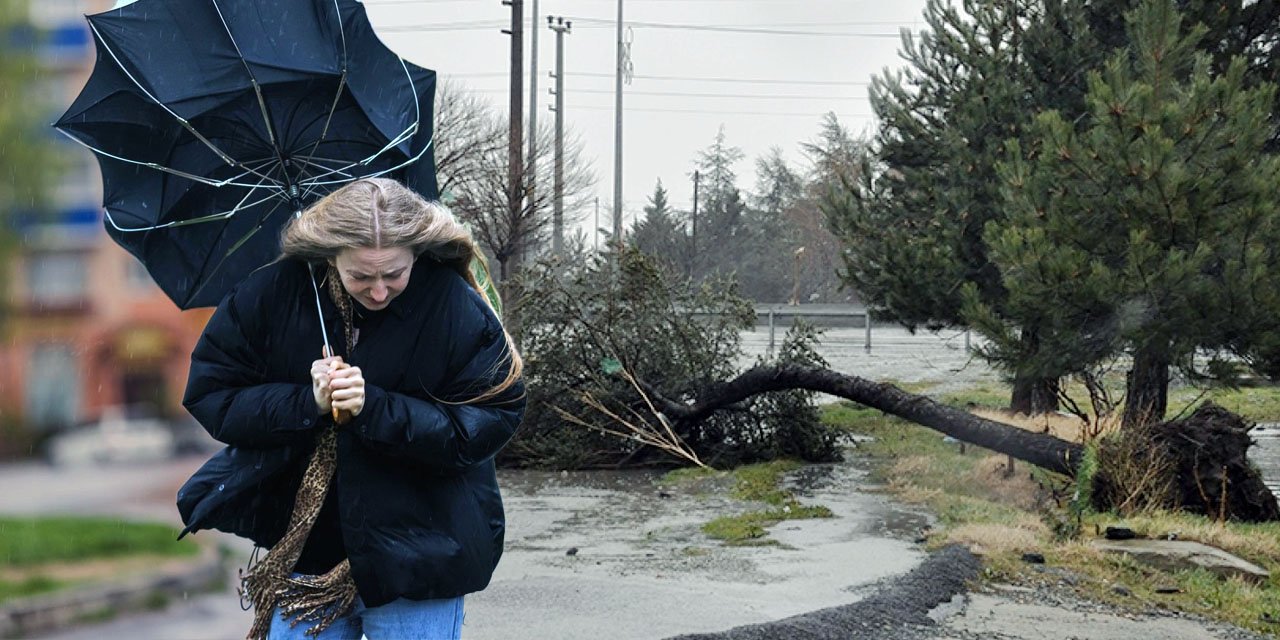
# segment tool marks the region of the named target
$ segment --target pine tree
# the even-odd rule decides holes
[[[1193,359],[1199,349],[1233,349],[1269,332],[1280,309],[1280,256],[1273,250],[1280,238],[1280,158],[1263,152],[1273,131],[1268,122],[1275,95],[1274,85],[1246,88],[1247,60],[1237,57],[1220,73],[1214,73],[1212,57],[1195,49],[1205,32],[1201,26],[1184,31],[1180,14],[1172,0],[1149,0],[1128,16],[1129,45],[1088,78],[1087,113],[1079,124],[1056,110],[1037,117],[1025,150],[1015,142],[999,170],[1009,217],[1000,224],[987,224],[985,238],[1007,295],[997,312],[974,283],[966,287],[966,311],[992,342],[996,357],[1014,358],[1043,375],[1063,375],[1121,353],[1131,356],[1124,423],[1134,425],[1164,417],[1171,366],[1202,376]],[[1038,349],[1029,354],[1017,344],[1019,329],[1028,325],[1038,328]]]
[[[655,189],[643,211],[643,217],[634,224],[628,239],[631,245],[653,258],[667,270],[674,272],[683,264],[688,243],[684,229],[684,225],[679,216],[669,205],[667,191],[658,179]]]
[[[691,271],[693,280],[700,283],[715,274],[726,275],[735,271],[734,259],[739,251],[737,240],[746,206],[736,183],[737,175],[734,166],[744,158],[743,150],[729,143],[723,125],[709,146],[698,153],[695,165],[701,176],[698,212],[697,227]]]
[[[1046,409],[1055,405],[1056,379],[1044,367],[1028,362],[1044,351],[1036,324],[1011,325],[999,271],[990,259],[984,229],[1005,219],[995,164],[1007,154],[1006,141],[1021,139],[1036,113],[1056,108],[1067,121],[1082,127],[1088,74],[1129,42],[1122,18],[1139,0],[967,0],[962,11],[932,0],[924,13],[930,29],[918,40],[906,39],[904,55],[910,65],[902,73],[888,73],[872,82],[873,105],[883,124],[863,173],[829,196],[826,207],[834,229],[847,245],[844,278],[882,315],[913,328],[970,324],[960,292],[970,286],[989,314],[994,314],[1018,341],[1005,344],[997,363],[1014,379],[1013,409]],[[1222,73],[1233,55],[1245,55],[1247,87],[1275,77],[1280,66],[1280,4],[1276,0],[1212,2],[1184,0],[1178,4],[1190,15],[1181,27],[1183,34],[1202,21],[1210,26],[1196,31],[1193,47],[1210,52],[1212,67]],[[1268,152],[1280,146],[1280,107],[1266,126]]]
[[[756,159],[756,191],[752,204],[755,209],[771,213],[776,216],[781,216],[789,209],[794,206],[803,195],[804,184],[800,176],[788,165],[781,148],[773,145],[764,156]]]
[[[838,189],[829,192],[824,206],[834,231],[846,245],[843,276],[880,318],[898,321],[912,329],[965,325],[961,293],[964,283],[973,284],[984,303],[1000,314],[1004,295],[997,272],[988,258],[982,229],[990,222],[998,223],[1006,216],[1000,204],[995,164],[1006,152],[1006,140],[1017,138],[1034,113],[1032,79],[1021,51],[1024,26],[1038,18],[1027,0],[971,0],[963,3],[963,11],[943,0],[930,0],[923,15],[930,28],[919,38],[904,36],[905,71],[886,73],[872,80],[871,103],[881,122],[870,159]],[[1016,359],[1008,361],[1014,387],[1011,407],[1028,413],[1057,407],[1057,381],[1018,367]],[[1026,325],[1019,334],[1026,352],[1034,352],[1038,331]]]
[[[800,301],[812,300],[833,301],[850,298],[850,292],[844,291],[839,275],[845,248],[832,231],[822,209],[824,199],[832,190],[839,189],[848,181],[856,181],[867,151],[865,141],[856,137],[842,124],[834,113],[828,112],[822,118],[817,139],[801,143],[801,150],[809,165],[803,177],[803,193],[795,205],[787,211],[787,224],[797,235],[796,244],[806,249],[800,259],[800,271],[806,275],[795,295]]]

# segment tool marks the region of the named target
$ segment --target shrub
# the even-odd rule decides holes
[[[610,256],[590,258],[583,265],[567,268],[555,263],[539,263],[525,270],[518,288],[524,295],[517,301],[530,401],[522,428],[500,458],[502,464],[562,468],[670,465],[673,461],[658,448],[638,440],[604,433],[618,428],[619,419],[664,430],[639,388],[625,375],[677,402],[689,401],[710,383],[734,377],[741,352],[739,334],[755,322],[751,304],[737,295],[732,279],[712,280],[697,287],[663,270],[653,259],[636,250],[625,247]],[[807,460],[830,460],[836,457],[835,435],[826,435],[809,392],[791,391],[758,396],[696,424],[683,425],[677,436],[702,462],[715,466],[730,466],[787,456]],[[812,363],[821,361],[811,346],[817,335],[810,326],[789,332],[778,356]],[[589,426],[574,425],[563,419],[566,414]]]

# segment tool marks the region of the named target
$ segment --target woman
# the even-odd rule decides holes
[[[256,608],[251,638],[301,638],[308,630],[322,638],[458,638],[463,595],[486,588],[501,553],[505,524],[492,458],[515,432],[524,408],[521,361],[470,267],[480,256],[470,236],[445,209],[389,179],[366,179],[349,184],[313,205],[283,231],[281,259],[256,271],[223,299],[195,349],[184,405],[214,437],[230,446],[207,463],[178,494],[187,532],[210,527],[246,536],[270,552],[243,576],[243,594]],[[327,327],[338,353],[320,355]]]

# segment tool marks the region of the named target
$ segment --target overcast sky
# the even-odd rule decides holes
[[[629,225],[661,178],[677,208],[687,208],[692,200],[691,174],[696,153],[710,144],[722,124],[730,143],[743,149],[748,157],[736,167],[741,189],[752,190],[755,184],[754,160],[773,146],[781,147],[791,161],[801,167],[800,142],[815,138],[822,113],[833,110],[853,132],[870,131],[874,125],[867,99],[867,81],[886,67],[900,67],[901,28],[919,31],[924,0],[624,0],[624,20],[630,27],[634,80],[624,87],[624,203]],[[400,55],[486,96],[502,111],[506,112],[510,38],[499,31],[510,22],[510,9],[498,0],[365,0],[370,18],[384,41]],[[566,127],[580,133],[597,176],[602,226],[606,226],[613,192],[615,25],[618,0],[539,0],[539,122],[552,122],[549,70],[554,68],[555,36],[546,26],[546,15],[563,16],[574,24],[565,39]],[[528,69],[533,0],[525,0],[525,64]],[[671,28],[657,25],[687,25],[695,28]]]

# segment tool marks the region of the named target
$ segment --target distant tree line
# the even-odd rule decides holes
[[[697,206],[678,210],[670,204],[666,187],[659,179],[641,215],[627,231],[627,243],[656,259],[672,277],[682,278],[694,286],[721,277],[734,277],[742,297],[759,302],[833,302],[849,300],[853,292],[844,289],[837,273],[842,246],[827,226],[820,206],[824,193],[860,171],[863,144],[830,113],[822,121],[817,139],[799,145],[806,162],[803,168],[789,164],[782,149],[775,147],[755,161],[755,189],[746,191],[739,187],[736,166],[745,159],[741,149],[732,145],[723,127],[694,160],[690,178],[698,172]]]

